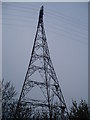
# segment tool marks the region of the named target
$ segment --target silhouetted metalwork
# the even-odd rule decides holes
[[[56,110],[58,114],[57,114],[59,119],[62,120],[63,120],[68,116],[68,112],[64,98],[59,84],[55,71],[51,60],[49,51],[47,42],[44,28],[43,17],[43,5],[40,10],[38,24],[36,34],[32,51],[31,56],[31,57],[28,68],[25,78],[25,80],[22,89],[17,106],[16,111],[15,117],[17,118],[21,111],[21,104],[25,103],[29,106],[32,106],[32,109],[37,109],[44,108],[46,109],[48,114],[48,118],[51,120],[53,119],[53,115]],[[38,90],[40,90],[39,93],[40,94],[37,94]],[[36,98],[34,98],[35,97],[36,95]],[[33,114],[32,117],[33,119]],[[32,96],[33,94],[33,97]]]

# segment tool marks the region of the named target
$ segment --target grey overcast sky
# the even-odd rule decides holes
[[[15,86],[19,96],[27,69],[33,45],[38,20],[38,16],[41,5],[44,5],[44,25],[48,44],[52,61],[59,81],[64,97],[69,108],[70,105],[71,107],[71,103],[72,99],[79,101],[80,101],[81,98],[86,100],[87,102],[88,98],[88,4],[87,2],[77,3],[66,3],[68,2],[62,3],[48,3],[50,2],[42,3],[13,3],[9,3],[5,2],[7,3],[3,3],[2,10],[2,42],[3,40],[2,49],[2,59],[3,61],[2,66],[3,78],[7,81],[11,80],[11,81]]]
[[[2,0],[0,1],[7,2],[89,2],[89,0]]]

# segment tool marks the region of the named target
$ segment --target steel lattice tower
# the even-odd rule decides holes
[[[38,24],[36,33],[33,47],[31,55],[31,57],[28,68],[25,78],[25,79],[20,96],[18,102],[16,110],[15,118],[19,115],[22,108],[20,108],[21,104],[25,103],[29,106],[32,106],[33,109],[40,109],[40,107],[45,108],[47,111],[49,117],[47,117],[51,120],[53,119],[52,116],[55,109],[58,110],[58,115],[60,119],[60,120],[64,120],[66,115],[67,116],[68,116],[68,112],[64,98],[58,81],[53,65],[51,60],[49,51],[47,42],[44,28],[43,17],[43,5],[40,10]],[[41,95],[37,93],[39,92],[38,91],[42,93]],[[33,97],[36,96],[35,98]]]

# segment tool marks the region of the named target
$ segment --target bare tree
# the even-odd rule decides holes
[[[70,110],[70,120],[89,120],[89,115],[88,106],[85,100],[81,100],[81,101],[78,105],[76,101],[72,101],[72,106]]]
[[[13,85],[12,86],[10,81],[5,83],[3,79],[2,84],[2,120],[6,120],[6,118],[12,118],[14,114],[16,105],[15,97],[17,93],[16,92],[15,88]]]

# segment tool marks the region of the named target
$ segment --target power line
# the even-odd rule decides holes
[[[62,25],[56,24],[58,23],[55,23],[51,22],[53,23],[49,22],[51,21],[45,20],[47,23],[48,24],[54,25],[51,27],[55,26],[57,29],[64,30],[65,32],[69,32],[70,33],[70,31],[67,30],[66,31],[66,27]],[[21,19],[22,20],[26,22],[29,22],[34,20],[32,19],[22,19],[21,17],[19,18],[11,18],[3,17],[3,19],[8,20],[6,19],[13,20],[11,19],[16,20],[14,19],[19,20]],[[87,36],[83,34],[86,34],[84,33],[86,32],[82,33],[76,30],[71,28],[69,30],[71,29],[72,30],[71,33],[72,31],[73,33],[74,31],[77,36],[78,34],[82,36]],[[22,21],[20,21],[20,22],[21,22]]]
[[[27,18],[30,16],[24,15],[24,16],[20,14],[21,15],[13,14],[6,14],[6,15],[4,14],[3,16],[7,16],[7,15],[11,16],[16,17],[14,16],[19,16],[19,18],[23,17],[22,18],[29,20]],[[58,27],[58,24],[54,22],[53,26],[55,23]],[[70,26],[68,27],[73,27],[74,26]],[[31,15],[30,18],[32,17],[33,18]],[[59,23],[61,21],[60,19]],[[51,21],[48,22],[51,23]],[[74,29],[73,29],[74,31],[76,30]],[[80,32],[82,35],[81,31]],[[32,20],[31,18],[30,20]],[[62,22],[64,22],[63,20]],[[66,25],[68,25],[67,23]],[[83,28],[82,30],[84,30]],[[22,17],[20,17],[20,16],[21,16]],[[72,28],[70,28],[70,29],[71,29]],[[83,34],[84,34],[84,33],[83,32]]]
[[[79,23],[72,22],[70,20],[68,20],[61,16],[61,17],[58,17],[59,18],[59,20],[62,20],[64,22],[69,24],[73,24],[78,26],[79,25],[79,27],[83,28],[83,29],[87,30],[87,28],[88,26],[84,26],[83,24],[79,24]],[[47,16],[54,17],[55,19],[58,20],[58,19],[56,19],[57,17],[56,15],[52,15],[52,14],[47,14]],[[47,12],[47,13],[49,13]],[[63,20],[62,19],[63,19]]]
[[[22,12],[30,13],[30,10],[35,13],[37,12],[35,11],[37,10],[33,9],[28,10],[23,8],[22,10],[21,7],[14,6],[14,7],[10,5],[7,6],[3,5],[2,8],[7,8],[7,10],[11,10],[10,9],[14,10],[18,10]],[[9,6],[9,7],[8,8],[8,6]]]
[[[6,15],[14,15],[12,16],[16,15],[14,16],[20,16],[19,15],[11,14],[6,13]],[[55,19],[58,21],[69,22],[65,20],[64,21],[60,19],[58,20],[59,19]],[[23,15],[25,16],[20,15],[22,18],[23,17],[29,17],[27,16]],[[49,16],[50,16],[50,14],[46,14]],[[68,24],[72,24],[70,23],[72,22],[68,23]],[[5,15],[5,13],[2,14]],[[53,17],[55,17],[54,15]],[[51,16],[52,16],[52,15],[51,14]]]
[[[81,25],[81,22],[84,22],[79,19],[75,18],[69,15],[65,15],[59,11],[55,11],[49,8],[46,9],[50,12],[50,14],[52,13],[53,14],[57,16],[57,15],[60,16],[60,13],[63,17],[66,17],[73,20],[73,21],[77,21],[77,22],[79,21]],[[36,9],[36,5],[33,5],[33,7],[29,6],[28,8],[27,6],[24,5],[23,7],[22,6],[17,6],[18,4],[15,4],[15,3],[11,5],[21,8],[27,9],[27,10],[30,9],[30,8],[33,9],[35,12],[37,9]],[[85,24],[88,25],[88,23],[82,23],[82,24]],[[10,5],[10,4],[9,4]],[[34,7],[34,8],[33,7]]]
[[[29,26],[36,27],[31,25],[18,24],[14,24],[2,22],[1,24],[0,22],[0,24],[13,26],[20,27],[18,26],[24,27],[22,26],[29,28],[31,27]]]
[[[77,22],[82,25],[88,25],[88,23],[87,22],[83,23],[81,22],[84,22],[79,19],[72,17],[68,15],[65,15],[59,11],[59,13],[55,11],[50,9],[51,8],[46,8],[48,9],[50,13],[55,15],[61,17],[60,15],[62,15],[62,16],[72,20],[73,22]],[[51,13],[51,12],[52,12],[53,13]]]
[[[83,44],[88,45],[88,40],[86,41],[81,40],[74,37],[74,38],[71,36],[69,36],[65,34],[63,34],[59,32],[53,31],[54,30],[52,29],[48,30],[50,29],[47,30],[52,33],[53,32],[53,33],[58,35],[60,37],[61,36],[69,39],[70,40],[71,40],[82,43]],[[60,38],[60,40],[61,40],[61,39]],[[64,39],[63,38],[63,40],[64,40]]]
[[[80,40],[76,38],[76,39],[72,37],[65,34],[63,34],[59,32],[53,31],[53,29],[49,29],[51,30],[47,30],[52,33],[52,32],[60,36],[60,35],[64,37],[69,38],[71,40],[72,40],[83,43],[87,45],[88,44],[84,41]],[[22,25],[14,24],[6,23],[2,23],[3,25],[7,25],[15,27],[25,27],[30,29],[30,26],[33,27],[32,25]],[[1,24],[1,23],[0,22],[0,24]],[[74,35],[74,37],[75,37],[75,36]]]
[[[64,32],[69,33],[70,36],[71,36],[71,34],[73,34],[72,32],[68,31],[66,29],[64,29],[65,27],[64,26],[61,27],[62,26],[58,27],[59,25],[57,23],[54,23],[54,24],[50,22],[48,22],[47,19],[46,21],[48,24],[52,24],[55,25],[55,27],[52,26],[52,28],[57,28],[55,30],[58,29],[60,31],[60,30],[63,30]],[[79,34],[79,36],[81,35],[83,39],[84,34],[83,33]],[[23,26],[28,27],[29,25],[23,25]],[[79,32],[77,32],[77,34],[76,34],[77,36],[74,36],[77,37]],[[35,9],[33,9],[34,11],[37,11]],[[22,26],[22,25],[19,24],[19,26]],[[76,32],[74,29],[73,32]],[[18,10],[14,8],[14,10]],[[20,11],[22,11],[19,7]],[[11,25],[9,23],[6,24]],[[48,15],[51,15],[51,14],[48,14]],[[56,17],[53,15],[53,17]],[[30,10],[32,10],[31,8]],[[17,14],[16,16],[18,16]],[[58,18],[60,18],[59,16]],[[28,21],[28,18],[27,21]],[[25,12],[26,13],[26,11]],[[30,13],[30,12],[28,11]],[[5,13],[4,14],[5,15]],[[15,26],[15,24],[14,25]],[[64,28],[62,29],[62,28]],[[4,6],[5,7],[5,6]],[[22,8],[23,8],[23,7]],[[12,9],[12,8],[11,8]],[[13,16],[14,16],[14,15]],[[23,16],[22,17],[23,17]],[[28,17],[28,16],[27,17]],[[32,19],[31,20],[32,20]],[[58,20],[58,19],[57,19]],[[21,22],[21,21],[20,21]],[[16,24],[17,25],[17,24]],[[75,33],[74,33],[75,34]]]
[[[49,12],[47,12],[47,14],[54,17],[57,17],[63,19],[64,21],[69,21],[70,23],[78,24],[78,25],[85,27],[86,26],[80,23],[76,23],[76,22],[71,20],[71,22],[70,22],[70,20],[66,19],[66,16],[63,16],[59,14],[58,16],[55,14],[52,13],[52,12],[49,11]],[[28,11],[28,9],[25,9],[23,7],[17,7],[16,5],[13,5],[14,7],[16,7],[16,8],[11,8],[9,7],[9,9],[8,10],[13,9],[13,10],[18,10],[16,8],[18,8],[20,12],[21,11],[21,12],[26,12],[26,11],[30,13],[30,10],[32,10],[32,11],[36,11],[36,9],[33,8],[33,9],[32,8]],[[23,10],[21,10],[20,8],[23,8]],[[4,8],[5,6],[3,6]],[[10,5],[9,5],[10,6]],[[11,6],[12,7],[12,6]]]
[[[66,27],[61,24],[60,25],[55,22],[51,22],[46,20],[47,24],[50,24],[53,25],[52,27],[54,26],[57,27],[58,29],[62,29],[62,30],[65,29],[65,31],[70,32],[70,30],[73,30],[71,32],[75,32],[76,34],[78,34],[82,36],[83,35],[83,36],[88,36],[88,34],[87,35],[84,34],[88,32],[84,32],[83,34],[81,31],[77,31],[77,30],[71,28],[66,30]],[[64,28],[62,29],[62,28]]]

